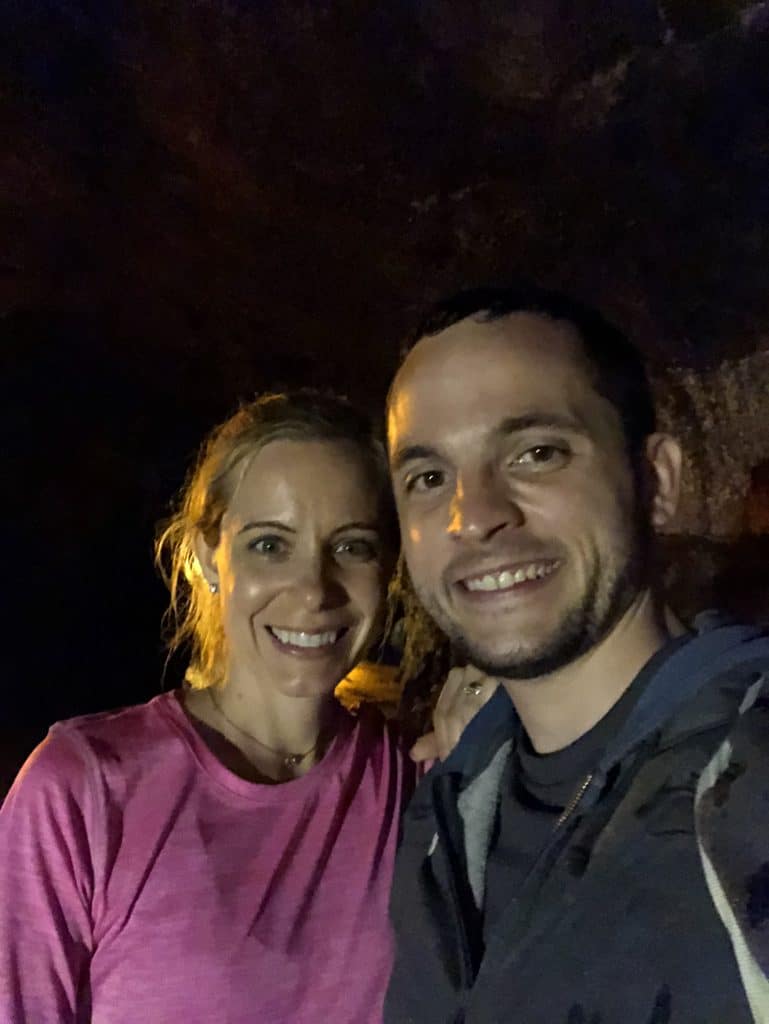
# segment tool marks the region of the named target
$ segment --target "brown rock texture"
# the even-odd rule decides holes
[[[17,646],[15,669],[59,710],[69,683],[95,689],[94,666],[114,665],[115,685],[100,707],[156,685],[156,660],[136,652],[154,646],[162,595],[149,566],[150,533],[198,437],[242,395],[287,382],[333,386],[378,407],[397,357],[398,340],[425,302],[461,286],[525,275],[596,304],[635,336],[663,377],[661,404],[686,436],[691,470],[679,532],[726,539],[740,530],[752,470],[769,457],[765,410],[769,329],[769,4],[734,0],[386,0],[274,0],[5,0],[0,38],[0,359],[6,479],[12,482],[15,590],[10,626],[35,641]],[[41,615],[52,632],[43,646],[36,625]]]
[[[70,311],[91,317],[127,363],[157,362],[159,372],[180,374],[187,389],[202,385],[228,399],[240,383],[308,376],[380,396],[401,330],[424,301],[459,285],[521,273],[570,290],[607,310],[636,335],[651,355],[699,366],[748,353],[769,334],[769,298],[765,284],[769,198],[769,5],[723,0],[651,3],[640,0],[485,0],[473,5],[437,0],[379,3],[150,0],[44,3],[5,4],[2,56],[1,222],[5,239],[0,310],[5,313]],[[358,372],[363,352],[368,370],[363,381]]]

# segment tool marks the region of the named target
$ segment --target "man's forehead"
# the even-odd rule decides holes
[[[497,398],[512,406],[558,404],[567,391],[577,390],[580,383],[592,391],[592,383],[577,335],[569,324],[533,314],[517,314],[489,323],[465,320],[436,335],[421,339],[406,357],[393,382],[388,403],[388,429],[400,431],[427,411],[432,415],[436,410],[447,413]]]

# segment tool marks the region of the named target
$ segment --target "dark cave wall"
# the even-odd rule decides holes
[[[637,339],[654,365],[664,416],[684,437],[689,457],[685,499],[673,540],[689,596],[724,592],[719,576],[742,529],[751,470],[769,457],[766,417],[769,235],[769,4],[721,0],[605,0],[342,2],[16,0],[4,3],[0,53],[0,346],[5,478],[11,482],[9,578],[14,579],[7,672],[16,681],[18,716],[34,722],[141,698],[157,690],[163,662],[157,627],[165,596],[150,567],[152,534],[201,434],[242,396],[267,386],[312,383],[345,391],[378,408],[395,361],[399,339],[424,303],[460,286],[524,274],[602,307]],[[739,565],[766,567],[750,554]]]

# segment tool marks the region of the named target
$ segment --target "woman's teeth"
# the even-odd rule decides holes
[[[273,636],[283,644],[297,647],[318,648],[334,644],[340,637],[344,630],[338,630],[315,633],[300,631],[289,631],[272,627],[268,627]]]

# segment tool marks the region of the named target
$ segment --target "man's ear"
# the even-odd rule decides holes
[[[648,502],[650,521],[655,530],[662,529],[671,522],[677,510],[680,492],[683,457],[680,443],[672,436],[662,433],[655,433],[648,437],[645,444],[646,460],[650,477],[649,481]]]
[[[219,585],[219,575],[216,560],[216,555],[217,547],[210,544],[201,532],[197,532],[195,536],[194,545],[194,551],[204,577],[208,585],[212,588]]]

